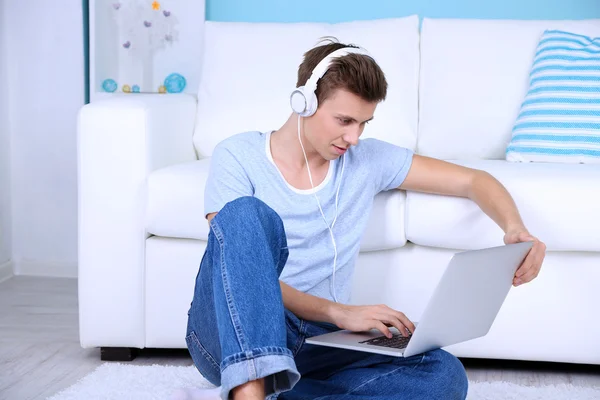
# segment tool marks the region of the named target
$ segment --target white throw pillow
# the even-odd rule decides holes
[[[600,37],[595,38],[559,30],[546,30],[540,39],[530,75],[529,89],[513,128],[511,140],[506,150],[506,160],[517,162],[600,163]]]
[[[217,143],[236,133],[252,130],[266,131],[279,128],[287,119],[291,113],[289,97],[296,84],[298,68],[305,52],[316,45],[321,37],[334,35],[340,42],[354,44],[365,48],[373,55],[383,70],[389,85],[387,99],[377,107],[374,120],[364,129],[363,138],[374,137],[413,149],[416,145],[418,109],[419,39],[419,20],[416,15],[411,17],[339,23],[248,23],[207,21],[205,28],[204,58],[198,95],[198,108],[196,126],[193,141],[200,158],[210,156]]]

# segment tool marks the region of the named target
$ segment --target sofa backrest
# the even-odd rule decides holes
[[[364,129],[363,137],[374,137],[414,149],[417,137],[419,53],[419,20],[417,16],[402,18],[359,21],[334,24],[318,23],[254,23],[206,22],[204,53],[198,97],[198,108],[196,126],[194,134],[194,145],[200,158],[210,156],[216,144],[227,137],[244,131],[257,130],[265,131],[279,128],[287,119],[291,113],[289,97],[296,84],[297,70],[306,51],[316,45],[322,36],[333,36],[342,42],[355,44],[365,48],[374,56],[386,75],[389,87],[387,99],[377,107],[374,120]]]
[[[506,147],[510,141],[512,128],[529,85],[529,74],[539,39],[545,29],[559,29],[594,37],[600,36],[600,20],[561,21],[474,20],[424,18],[422,23],[421,40],[421,62],[419,96],[419,122],[417,150],[420,154],[445,159],[504,159]]]

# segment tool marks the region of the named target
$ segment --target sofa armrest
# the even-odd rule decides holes
[[[188,95],[154,95],[136,94],[119,96],[85,105],[78,114],[78,152],[79,250],[78,259],[80,340],[82,347],[132,347],[143,348],[145,343],[144,320],[144,261],[146,233],[144,223],[146,200],[146,178],[151,171],[167,166],[196,159],[192,138],[195,121],[196,99]]]

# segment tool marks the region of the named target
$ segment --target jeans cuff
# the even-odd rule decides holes
[[[300,380],[300,374],[297,370],[291,351],[286,348],[272,347],[256,349],[249,351],[232,355],[223,360],[222,365],[225,366],[221,373],[221,398],[225,400],[229,398],[229,392],[234,388],[247,382],[263,378],[265,378],[265,396],[269,396],[290,390]]]

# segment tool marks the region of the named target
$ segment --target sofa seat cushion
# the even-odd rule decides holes
[[[146,230],[149,234],[161,237],[208,240],[209,226],[203,214],[204,210],[204,190],[209,171],[210,157],[201,160],[172,166],[160,169],[151,173],[147,183],[147,203],[145,220]],[[406,244],[405,225],[405,211],[406,195],[404,191],[393,190],[381,193],[375,197],[372,209],[365,212],[370,212],[370,218],[361,242],[361,251],[370,251],[385,250],[402,247]]]
[[[204,216],[204,188],[208,177],[210,158],[200,160],[174,165],[154,171],[149,175],[147,185],[146,231],[150,234],[163,237],[208,240],[209,226]]]
[[[592,164],[511,163],[503,160],[475,160],[471,161],[452,161],[457,164],[486,171],[500,181],[512,195],[528,230],[546,244],[549,251],[600,251],[600,165]],[[476,203],[468,199],[428,194],[409,192],[407,198],[407,240],[420,245],[465,250],[502,245],[504,233],[497,224],[480,210]]]

